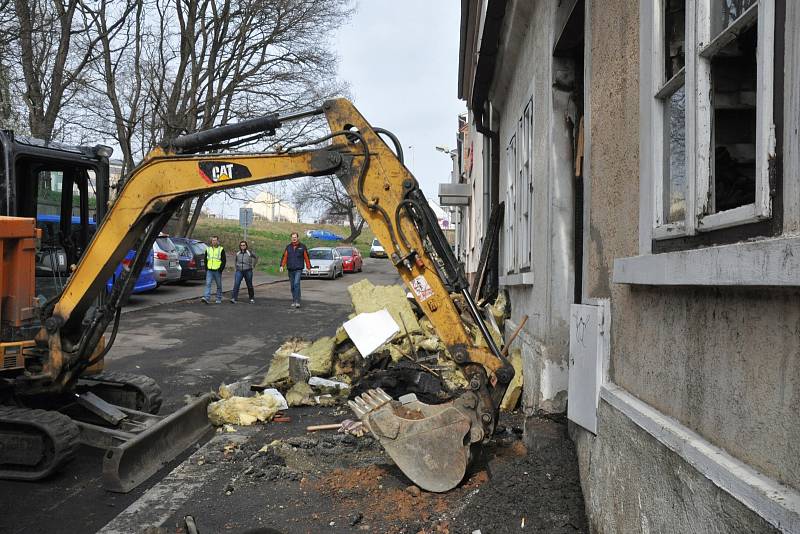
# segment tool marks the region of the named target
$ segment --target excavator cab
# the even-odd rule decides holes
[[[80,443],[106,449],[103,478],[106,488],[126,492],[210,429],[204,413],[209,396],[167,418],[156,415],[161,405],[161,392],[154,380],[140,375],[102,372],[103,360],[87,368],[69,391],[27,395],[24,386],[26,378],[40,372],[47,359],[34,341],[43,326],[43,311],[60,296],[106,214],[109,198],[109,158],[112,149],[104,146],[72,146],[15,136],[12,131],[0,131],[0,328],[0,478],[31,480],[44,478],[71,459]],[[105,290],[92,295],[94,306],[102,306],[107,297]],[[94,352],[103,351],[102,339]],[[160,439],[165,445],[153,447]]]
[[[101,145],[93,147],[64,145],[15,135],[11,130],[0,131],[0,216],[24,217],[34,219],[41,234],[38,240],[36,255],[36,294],[51,298],[62,288],[70,272],[70,267],[78,262],[105,213],[109,198],[109,158],[112,149]]]

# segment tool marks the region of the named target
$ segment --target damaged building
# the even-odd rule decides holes
[[[512,312],[505,335],[529,317],[514,345],[521,350],[524,373],[523,405],[527,414],[567,412],[578,453],[587,514],[596,532],[800,532],[800,393],[800,239],[800,138],[800,4],[783,0],[652,0],[463,0],[458,91],[469,110],[459,129],[458,167],[450,183],[441,184],[441,202],[457,212],[457,250],[471,280],[507,290]],[[534,430],[525,437],[535,443]]]

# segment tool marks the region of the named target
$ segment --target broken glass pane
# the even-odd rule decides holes
[[[712,0],[711,5],[711,23],[712,37],[715,37],[729,26],[745,12],[749,8],[758,2],[755,0]]]
[[[681,87],[671,96],[667,106],[668,115],[669,149],[669,174],[666,183],[667,188],[665,202],[665,220],[669,223],[684,221],[686,209],[686,144],[685,111],[686,103],[685,88]]]
[[[753,203],[755,199],[756,135],[757,30],[755,26],[744,32],[715,56],[711,61],[713,95],[714,199],[713,211],[718,212]]]
[[[667,0],[665,3],[665,25],[664,32],[665,44],[666,80],[669,80],[683,68],[685,63],[685,22],[686,0]]]

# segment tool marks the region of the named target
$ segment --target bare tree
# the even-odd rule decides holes
[[[98,73],[104,83],[98,88],[108,94],[114,114],[114,136],[122,147],[126,170],[131,167],[135,155],[142,156],[157,144],[185,134],[267,113],[307,107],[344,90],[330,75],[335,72],[336,57],[327,47],[327,35],[346,20],[352,11],[349,0],[126,0],[125,7],[111,0],[102,0],[93,11],[94,29],[102,48],[103,61]],[[208,195],[184,202],[178,211],[176,229],[177,235],[190,235]],[[293,142],[314,128],[305,123],[281,132],[281,137],[259,147],[263,149],[271,144]],[[119,11],[130,10],[130,21],[114,35],[106,24],[112,5]],[[148,16],[142,17],[143,5]]]
[[[360,215],[353,199],[335,175],[320,178],[308,177],[297,187],[293,200],[300,211],[307,210],[334,217],[341,217],[347,220],[350,230],[350,234],[344,241],[352,244],[359,236],[363,228],[364,222]]]
[[[31,135],[47,140],[53,139],[57,123],[63,108],[82,90],[84,70],[96,59],[96,41],[83,41],[79,51],[75,48],[74,35],[83,35],[85,27],[78,0],[14,0],[15,26],[11,28],[11,34],[16,38],[22,73],[21,81],[24,86],[17,89],[22,95],[27,108],[27,118]]]

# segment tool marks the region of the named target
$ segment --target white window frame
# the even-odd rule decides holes
[[[505,235],[506,235],[505,268],[507,274],[511,274],[518,271],[517,262],[517,214],[517,196],[515,192],[517,188],[515,182],[516,137],[515,133],[509,141],[506,150],[506,173],[507,179],[505,213],[504,219],[506,228]]]
[[[664,0],[656,0],[652,5],[651,48],[653,52],[649,80],[651,127],[650,132],[652,150],[649,154],[649,174],[652,179],[652,240],[695,235],[699,233],[769,219],[772,215],[769,173],[770,158],[775,157],[775,136],[773,115],[775,0],[759,0],[711,42],[711,0],[690,0],[686,1],[685,66],[670,80],[665,80]],[[758,37],[757,57],[756,126],[756,187],[754,203],[715,213],[710,213],[713,160],[713,105],[711,91],[711,60],[715,52],[734,39],[737,31],[752,23],[756,16]],[[665,211],[665,165],[666,143],[665,134],[666,107],[669,103],[669,97],[680,85],[685,83],[686,101],[685,119],[686,137],[686,208],[684,221],[668,224],[663,218]],[[642,28],[642,36],[649,34]]]
[[[531,96],[524,107],[506,147],[506,171],[507,183],[506,187],[505,240],[506,245],[505,256],[505,270],[507,274],[527,273],[532,270],[533,213],[533,145],[534,119],[533,101]]]
[[[520,206],[518,223],[519,235],[519,251],[518,264],[520,271],[529,271],[532,267],[532,254],[533,184],[532,168],[533,164],[533,103],[531,98],[526,105],[518,123],[518,132],[519,146],[517,152],[517,171],[519,187],[517,193],[520,199]]]

